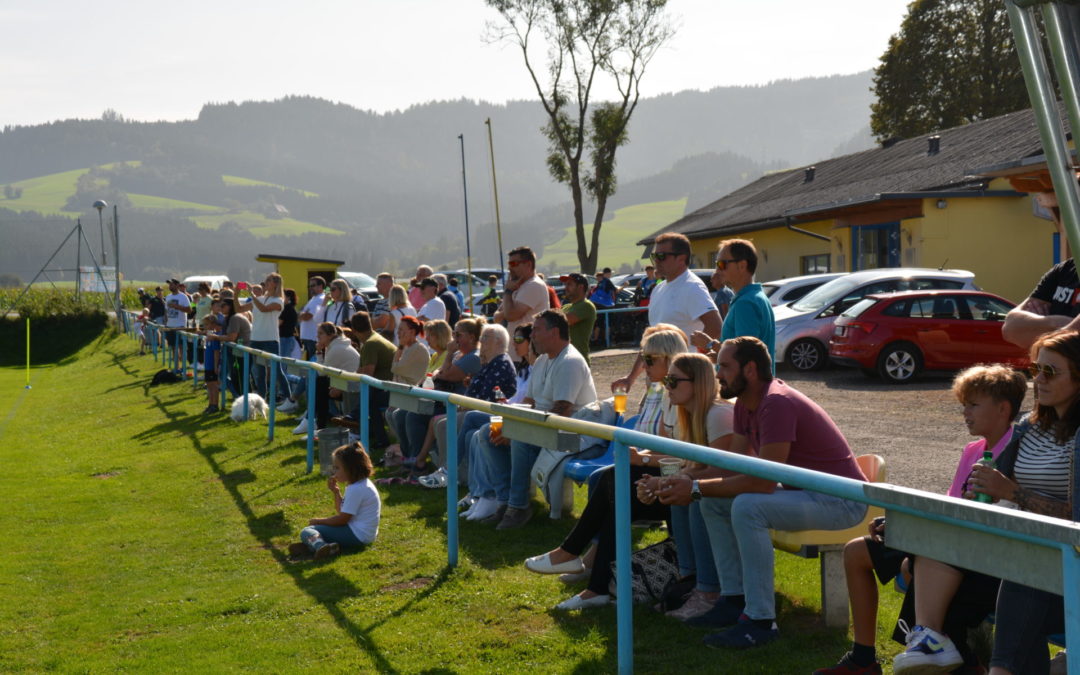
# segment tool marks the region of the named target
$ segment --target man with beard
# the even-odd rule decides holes
[[[550,303],[547,285],[537,277],[535,269],[536,259],[534,252],[528,246],[521,246],[510,251],[508,255],[509,280],[505,283],[503,301],[492,319],[496,323],[505,322],[509,334],[514,335],[517,327],[522,324],[531,322],[534,316],[550,308]]]
[[[685,504],[702,499],[701,507],[720,578],[721,598],[713,609],[687,622],[692,625],[731,628],[705,637],[707,646],[742,648],[764,644],[778,638],[774,590],[774,559],[770,530],[839,530],[857,525],[865,516],[866,504],[790,487],[747,474],[722,476],[694,480],[675,476],[657,493],[663,503]],[[730,451],[857,480],[866,481],[841,431],[823,409],[803,394],[772,376],[772,360],[762,340],[746,336],[724,341],[719,353],[717,369],[724,398],[735,397],[734,430]]]

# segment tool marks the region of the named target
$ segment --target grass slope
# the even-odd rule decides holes
[[[292,421],[279,420],[275,441],[267,442],[264,423],[235,424],[221,416],[202,417],[204,398],[188,384],[146,386],[158,366],[127,338],[102,338],[59,365],[32,370],[33,390],[24,390],[22,369],[0,369],[0,452],[2,456],[0,530],[7,534],[0,569],[0,671],[267,672],[607,673],[616,670],[614,609],[565,614],[549,609],[569,593],[557,580],[525,572],[521,560],[559,544],[572,521],[551,521],[540,512],[525,529],[495,533],[488,527],[462,522],[460,565],[452,571],[445,566],[445,493],[407,486],[381,488],[384,507],[379,540],[369,550],[323,563],[288,563],[284,550],[311,516],[331,515],[333,505],[321,477],[303,473],[304,445],[288,432]],[[817,615],[817,562],[780,554],[777,559],[782,641],[751,652],[715,652],[700,645],[705,631],[690,629],[640,606],[635,609],[635,666],[639,672],[794,673],[833,663],[849,645],[844,631],[825,630]],[[883,624],[896,615],[899,595],[884,592]],[[661,532],[634,530],[635,538],[654,541]],[[896,652],[882,629],[881,644]],[[578,490],[576,512],[583,506],[584,492]]]
[[[226,185],[249,186],[263,186],[277,188],[284,190],[293,190],[302,194],[308,197],[319,197],[318,193],[305,190],[301,190],[283,185],[259,180],[229,175],[223,175],[222,178]]]
[[[635,242],[683,216],[686,198],[679,200],[647,203],[617,209],[614,218],[603,223],[600,236],[600,254],[598,260],[598,268],[609,267],[616,269],[624,263],[629,263],[636,269],[644,265],[640,258],[642,249]],[[559,271],[574,270],[579,268],[576,239],[574,227],[565,229],[565,235],[554,244],[546,247],[543,254],[543,264]]]

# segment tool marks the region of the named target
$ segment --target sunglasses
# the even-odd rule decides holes
[[[651,260],[654,262],[661,262],[672,256],[679,255],[673,252],[655,252],[650,255]]]
[[[511,260],[507,263],[509,267],[513,268],[518,266],[521,264],[525,263],[527,261],[521,260]]]
[[[740,260],[734,259],[716,259],[716,268],[722,271],[725,270],[727,265],[735,263],[740,262]]]
[[[1035,363],[1033,363],[1029,366],[1028,371],[1032,378],[1035,378],[1042,374],[1046,380],[1052,379],[1058,375],[1061,371],[1051,365]]]
[[[656,355],[641,353],[640,352],[640,356],[647,367],[651,367],[657,362],[661,359],[666,357]]]
[[[518,335],[514,336],[513,340],[515,344],[521,344],[525,342],[526,342],[526,338],[522,336]]]
[[[668,375],[663,377],[661,381],[666,388],[670,390],[674,390],[680,382],[686,381],[687,382],[692,382],[693,378],[679,378],[672,375]]]

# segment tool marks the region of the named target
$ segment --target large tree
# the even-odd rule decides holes
[[[667,0],[488,0],[488,4],[498,11],[503,21],[490,27],[493,39],[510,42],[519,48],[548,119],[542,131],[549,140],[548,168],[553,178],[569,187],[572,196],[579,263],[584,273],[596,272],[600,233],[608,197],[616,192],[616,150],[629,141],[627,128],[640,96],[639,86],[648,63],[673,32],[664,11]],[[592,100],[599,83],[610,82],[614,100],[598,102]],[[587,243],[584,211],[586,196],[596,204]]]
[[[1014,47],[1005,3],[1000,0],[916,0],[910,4],[899,32],[890,38],[888,47],[875,71],[874,86],[877,102],[872,104],[871,129],[878,139],[907,138],[996,116],[1028,107],[1029,103],[1019,61]]]

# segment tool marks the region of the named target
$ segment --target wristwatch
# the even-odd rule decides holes
[[[693,501],[700,501],[702,498],[702,494],[700,489],[699,480],[693,480],[691,485],[691,489],[690,496]]]

